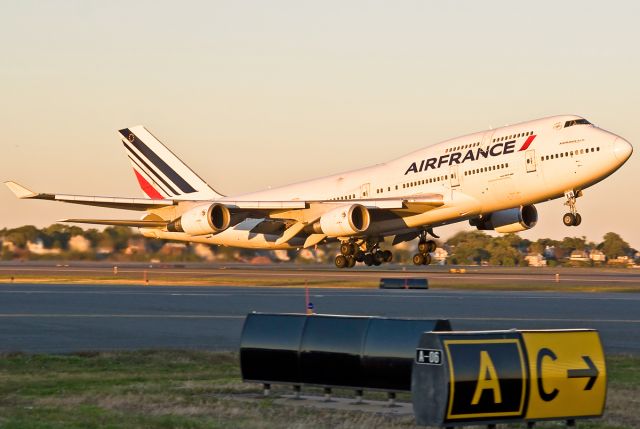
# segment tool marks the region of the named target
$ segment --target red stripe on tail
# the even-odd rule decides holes
[[[150,198],[155,199],[165,199],[146,179],[134,169],[134,172],[139,184],[142,189]]]
[[[536,135],[533,135],[529,136],[519,151],[521,151],[526,150],[533,141],[535,139]]]

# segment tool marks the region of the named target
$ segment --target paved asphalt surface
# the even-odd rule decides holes
[[[270,312],[304,312],[305,289],[230,287],[105,286],[0,284],[0,351],[49,352],[65,353],[74,351],[153,348],[194,348],[218,350],[234,350],[238,348],[244,317],[249,311]],[[595,328],[599,330],[607,353],[640,353],[640,294],[460,291],[455,290],[401,291],[366,289],[311,289],[310,294],[317,312],[328,314],[353,314],[398,317],[449,318],[457,330],[579,328]]]
[[[119,276],[131,279],[132,283],[143,278],[144,273],[148,272],[151,279],[158,275],[168,278],[192,278],[215,279],[216,277],[245,279],[249,277],[258,277],[266,279],[309,279],[334,281],[351,280],[365,280],[377,282],[381,277],[423,277],[427,275],[433,284],[452,285],[463,283],[486,284],[545,284],[554,283],[556,274],[560,275],[560,281],[589,287],[610,286],[628,286],[640,288],[640,269],[610,269],[550,267],[544,268],[465,267],[466,275],[450,274],[448,266],[431,265],[427,267],[392,264],[375,267],[360,266],[349,270],[340,270],[328,265],[275,264],[267,266],[243,264],[164,264],[118,263]],[[102,262],[72,262],[68,265],[39,261],[33,261],[21,263],[0,261],[0,274],[22,277],[32,275],[60,275],[68,278],[92,276],[101,276],[112,277],[114,263]]]

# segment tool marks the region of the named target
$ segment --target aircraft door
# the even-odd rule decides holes
[[[460,182],[458,174],[458,165],[453,165],[451,166],[450,175],[450,184],[452,188],[460,185]]]
[[[360,197],[364,199],[367,198],[369,198],[370,194],[370,183],[364,183],[366,184],[361,185],[361,193]]]
[[[526,170],[528,173],[531,172],[535,172],[536,170],[536,163],[535,150],[528,150],[525,152],[526,164]]]

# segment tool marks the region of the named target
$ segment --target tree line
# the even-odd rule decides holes
[[[29,225],[11,229],[5,228],[0,230],[1,245],[0,260],[45,258],[54,259],[105,259],[146,261],[151,259],[193,261],[206,259],[245,260],[260,256],[275,260],[292,260],[310,258],[323,262],[331,262],[337,251],[336,245],[320,246],[320,250],[304,252],[290,251],[275,257],[275,252],[246,249],[236,249],[219,246],[195,245],[168,245],[168,241],[145,238],[135,230],[127,227],[112,226],[100,230],[93,228],[88,229],[64,224],[55,224],[42,228]],[[494,237],[482,231],[461,231],[445,241],[439,241],[437,245],[447,251],[446,263],[457,265],[485,265],[518,266],[527,265],[526,255],[540,254],[552,265],[570,262],[571,253],[575,251],[591,252],[595,250],[602,252],[609,261],[624,256],[634,261],[638,253],[618,233],[608,232],[600,242],[589,241],[584,237],[565,237],[560,240],[545,238],[531,241],[516,234],[507,234]],[[409,263],[414,252],[415,242],[394,249],[394,261]],[[35,245],[44,251],[33,250]]]

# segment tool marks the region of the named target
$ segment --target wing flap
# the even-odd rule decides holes
[[[158,228],[165,227],[168,223],[168,221],[142,220],[120,220],[98,219],[63,219],[58,222],[72,223],[95,224],[103,225],[124,226],[146,228]]]

